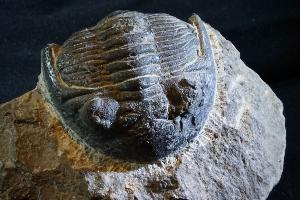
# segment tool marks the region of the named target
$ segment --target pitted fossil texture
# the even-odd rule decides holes
[[[98,152],[127,159],[147,159],[160,158],[178,150],[189,142],[200,132],[204,125],[214,101],[215,83],[215,67],[210,42],[203,23],[197,15],[190,17],[188,23],[167,14],[145,14],[137,12],[123,11],[118,11],[109,15],[94,26],[75,33],[61,46],[51,44],[42,51],[43,77],[49,95],[44,95],[57,112],[65,127],[78,137],[86,144]]]

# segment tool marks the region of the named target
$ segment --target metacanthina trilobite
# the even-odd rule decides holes
[[[42,52],[42,78],[48,94],[47,99],[56,110],[65,127],[72,134],[76,134],[84,143],[93,148],[98,152],[124,159],[145,160],[163,157],[183,147],[195,137],[202,129],[213,104],[216,81],[215,66],[210,42],[204,25],[200,18],[195,14],[189,18],[188,23],[167,14],[146,14],[128,11],[118,11],[112,13],[100,21],[97,25],[75,33],[61,46],[54,44],[48,45]]]

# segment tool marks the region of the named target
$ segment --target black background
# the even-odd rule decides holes
[[[284,104],[284,114],[286,118],[287,136],[287,145],[284,170],[280,183],[275,187],[268,199],[300,199],[300,140],[300,130],[298,126],[300,122],[300,75],[297,69],[300,58],[300,43],[299,39],[300,17],[300,0],[272,0],[250,0],[246,1],[238,0],[226,1],[228,0],[205,1],[197,0],[174,1],[168,0],[162,1],[152,0],[141,1],[135,0],[118,0],[102,1],[78,0],[74,1],[66,0],[54,0],[50,1],[40,0],[0,0],[0,103],[5,102],[22,94],[34,88],[40,71],[40,50],[48,43],[56,43],[61,44],[74,32],[93,25],[103,17],[112,11],[120,9],[133,10],[144,12],[165,12],[185,20],[193,13],[199,14],[201,18],[218,30],[229,40],[234,44],[241,53],[241,59],[261,76],[263,80],[269,84]]]

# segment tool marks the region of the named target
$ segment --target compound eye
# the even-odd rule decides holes
[[[115,120],[119,106],[118,102],[113,99],[109,98],[101,98],[97,97],[85,103],[81,111],[81,115],[82,121],[84,121],[86,124],[91,125],[105,129],[110,129]]]

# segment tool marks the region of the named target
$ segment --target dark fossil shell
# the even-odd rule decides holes
[[[145,14],[137,12],[123,11],[117,11],[107,16],[96,25],[75,33],[61,46],[53,44],[47,46],[42,52],[42,78],[49,94],[47,98],[58,113],[66,128],[82,140],[85,144],[99,152],[122,159],[145,160],[163,157],[183,147],[195,137],[202,129],[213,104],[216,79],[214,62],[209,39],[202,21],[196,14],[190,17],[188,23],[166,14]]]

